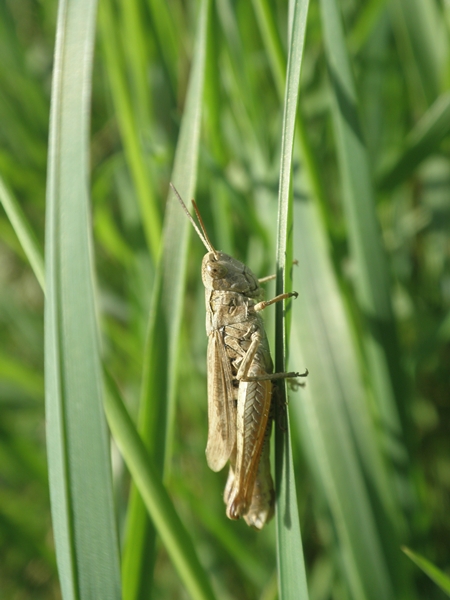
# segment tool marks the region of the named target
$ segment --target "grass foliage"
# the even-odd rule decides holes
[[[448,590],[450,467],[448,403],[450,395],[450,98],[450,6],[442,0],[321,0],[317,2],[254,0],[169,0],[59,0],[6,0],[0,4],[0,285],[0,597],[25,599],[112,598],[271,598],[324,600],[439,599]],[[186,201],[195,196],[214,246],[244,261],[260,277],[277,271],[277,291],[291,287],[300,294],[284,313],[268,308],[265,320],[278,368],[310,371],[305,387],[289,391],[289,435],[276,423],[277,517],[260,533],[226,519],[222,497],[226,474],[211,473],[204,458],[207,428],[205,308],[199,268],[204,250],[168,187],[172,180]],[[275,295],[275,283],[268,283],[267,298]],[[45,391],[44,386],[44,288],[45,292]]]

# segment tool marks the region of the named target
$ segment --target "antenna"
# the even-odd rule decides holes
[[[192,202],[196,216],[199,222],[200,228],[199,228],[186,206],[179,193],[175,187],[171,182],[170,186],[176,195],[182,207],[197,233],[207,250],[213,253],[216,258],[217,256],[217,252],[210,241],[205,228],[204,224],[197,206],[193,199]]]

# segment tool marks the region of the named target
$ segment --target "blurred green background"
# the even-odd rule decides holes
[[[311,599],[359,599],[348,563],[359,564],[346,553],[376,553],[394,598],[441,599],[445,594],[400,552],[405,544],[445,571],[450,564],[450,4],[442,0],[339,0],[360,122],[345,117],[346,96],[334,69],[346,64],[333,51],[333,35],[325,2],[310,5],[300,91],[300,112],[294,174],[294,286],[301,296],[292,306],[290,368],[311,370],[306,388],[292,394],[290,404],[300,517]],[[160,235],[195,39],[197,2],[138,0],[100,0],[93,82],[91,156],[92,221],[104,361],[117,382],[132,415],[137,416],[143,365],[142,361],[158,247],[143,225],[142,208],[151,200],[155,208],[154,225]],[[275,271],[275,243],[288,3],[239,0],[216,0],[210,10],[200,155],[195,195],[214,245],[245,262],[260,277]],[[43,294],[6,213],[0,209],[0,598],[60,598],[52,535],[46,463],[43,362]],[[200,278],[202,244],[192,240],[188,256],[188,275],[180,340],[176,415],[168,488],[194,540],[200,557],[222,598],[271,598],[276,596],[274,525],[259,533],[225,519],[222,492],[226,477],[209,472],[204,457],[207,430],[206,357],[203,289]],[[43,249],[48,126],[57,5],[56,0],[0,0],[0,178],[16,199]],[[154,571],[154,598],[186,598],[164,548],[159,548]],[[119,531],[124,530],[130,480],[113,445],[112,454]],[[267,314],[267,327],[273,347],[273,314]],[[350,143],[346,126],[350,123],[358,141]],[[370,184],[370,198],[357,195]]]

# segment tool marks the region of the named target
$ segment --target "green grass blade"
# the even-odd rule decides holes
[[[286,61],[285,56],[273,17],[268,0],[252,0],[253,5],[270,64],[272,73],[274,78],[277,90],[280,96],[284,93]]]
[[[392,492],[383,469],[383,462],[365,398],[366,394],[359,370],[358,358],[338,284],[335,277],[317,205],[309,201],[296,200],[294,210],[295,255],[302,258],[294,269],[294,286],[300,296],[295,300],[291,344],[291,362],[307,366],[310,372],[305,389],[290,402],[290,407],[301,435],[302,443],[309,465],[319,484],[318,491],[323,490],[339,541],[339,551],[344,558],[342,565],[348,585],[355,598],[366,599],[389,598],[393,597],[375,520],[366,486],[366,477],[373,494],[380,495],[386,512],[392,513]]]
[[[283,51],[282,46],[273,17],[266,0],[252,0],[257,17],[259,26],[270,64],[272,73],[280,99],[283,98],[286,74],[286,60]],[[296,134],[301,154],[302,166],[306,171],[310,188],[316,198],[322,206],[322,212],[325,223],[328,219],[326,207],[326,198],[319,167],[302,113],[297,110],[296,119]]]
[[[224,519],[222,514],[218,515],[215,511],[213,511],[207,502],[199,503],[188,486],[182,482],[177,480],[175,484],[177,492],[184,488],[184,496],[189,497],[189,503],[193,510],[206,528],[214,540],[215,545],[220,544],[229,556],[232,557],[237,567],[242,573],[257,589],[261,588],[261,584],[267,580],[268,574],[266,565],[262,563],[258,556],[249,553],[248,548],[243,542],[240,531],[230,528],[230,521]]]
[[[421,112],[433,102],[441,89],[447,67],[448,39],[448,31],[441,13],[442,9],[436,2],[423,2],[419,0],[394,0],[390,4],[391,13],[393,18],[393,27],[396,35],[398,49],[403,59],[406,80],[410,90],[410,96],[414,106]]]
[[[120,578],[118,540],[114,511],[108,436],[102,405],[102,383],[93,280],[92,247],[89,214],[88,180],[89,148],[89,107],[93,50],[95,34],[96,3],[91,1],[60,1],[59,9],[52,100],[47,197],[47,240],[46,244],[47,284],[45,357],[47,441],[51,502],[55,542],[62,594],[65,599],[120,598]]]
[[[126,77],[119,35],[120,28],[117,19],[114,14],[112,0],[106,0],[101,3],[99,14],[99,22],[105,57],[105,62],[108,73],[115,110],[127,161],[136,190],[141,213],[142,224],[152,259],[156,262],[159,254],[161,237],[161,221],[159,209],[148,172],[148,168],[144,159],[143,149],[139,138],[139,134],[128,84]]]
[[[18,362],[2,352],[0,352],[0,379],[4,382],[6,381],[14,385],[23,390],[32,396],[37,397],[43,397],[44,387],[43,377],[41,373],[37,373],[25,365]]]
[[[122,25],[120,29],[123,47],[124,62],[129,73],[130,98],[132,102],[137,131],[148,132],[151,128],[150,114],[153,99],[149,89],[148,64],[147,32],[142,3],[137,0],[121,0],[119,18]]]
[[[292,23],[286,82],[286,93],[283,118],[278,206],[277,271],[276,294],[284,293],[287,288],[285,279],[286,261],[292,261],[292,242],[291,179],[295,126],[299,92],[300,74],[309,4],[308,0],[295,1]],[[276,513],[279,584],[280,598],[288,599],[308,598],[296,492],[289,432],[289,420],[287,416],[287,431],[283,432],[280,426],[275,425],[275,475],[277,487],[277,508]],[[276,306],[276,347],[275,364],[276,372],[285,372],[286,334],[283,305],[279,302]],[[285,399],[285,391],[280,384],[280,403]],[[281,417],[276,423],[282,423]]]
[[[441,94],[427,111],[406,138],[402,152],[397,156],[389,160],[380,168],[380,172],[377,178],[377,185],[380,190],[389,190],[405,180],[413,173],[417,166],[432,154],[438,150],[440,142],[447,136],[450,130],[450,93]]]
[[[45,291],[45,279],[43,254],[38,242],[18,202],[6,185],[3,179],[0,176],[0,200],[12,226],[29,261],[35,275],[43,291]]]
[[[289,416],[286,407],[286,416],[282,415],[275,423],[275,440],[276,456],[275,461],[277,505],[276,519],[277,531],[277,549],[278,583],[279,597],[285,599],[309,599],[301,535],[292,451],[290,437],[290,425]],[[286,431],[280,429],[286,424]]]
[[[399,353],[391,303],[389,275],[376,210],[367,151],[363,139],[358,115],[356,94],[353,77],[344,39],[341,17],[335,0],[322,0],[321,5],[327,59],[332,90],[332,113],[343,194],[343,200],[347,223],[351,254],[355,264],[355,274],[354,283],[365,326],[363,337],[373,385],[384,429],[401,460],[406,462],[407,458],[402,443],[402,420],[400,412],[405,391],[404,374],[399,361]]]
[[[445,592],[447,596],[450,596],[450,577],[444,573],[428,560],[416,553],[405,547],[401,548],[405,554],[425,573]]]
[[[353,232],[341,195],[342,161],[338,162],[320,4],[310,2],[292,164],[294,256],[300,265],[290,267],[290,213],[285,276],[300,296],[287,306],[288,370],[310,368],[305,388],[289,395],[290,436],[302,540],[311,599],[321,600],[437,598],[445,594],[399,550],[403,542],[441,568],[450,563],[450,547],[443,542],[450,525],[443,498],[448,487],[449,457],[445,415],[448,386],[450,325],[448,239],[450,169],[448,119],[450,3],[444,0],[344,0],[336,2],[342,15],[357,99],[344,105],[350,121],[358,107],[377,194],[376,203],[392,284],[388,286],[400,345],[395,360],[412,374],[397,408],[413,448],[408,461],[379,402],[393,396],[373,384],[375,371],[366,340],[380,324],[376,317],[369,322],[355,292],[360,265],[355,261]],[[260,532],[226,519],[223,500],[226,473],[211,473],[203,456],[207,434],[205,306],[199,269],[203,247],[191,231],[180,340],[172,345],[167,333],[178,324],[159,321],[163,273],[156,277],[162,246],[148,250],[150,235],[142,216],[142,191],[150,190],[156,209],[155,229],[162,243],[165,206],[191,70],[199,1],[107,0],[112,27],[102,22],[94,64],[91,106],[82,108],[85,117],[91,113],[88,192],[95,250],[96,300],[101,308],[102,358],[117,384],[133,422],[137,424],[140,391],[150,394],[149,420],[139,418],[145,450],[161,446],[150,460],[155,481],[166,488],[218,597],[274,599],[277,594],[276,519]],[[44,221],[51,74],[58,2],[19,0],[0,3],[0,174],[16,204],[0,214],[0,597],[56,600],[61,596],[51,518],[45,446],[43,311],[45,299],[29,260],[34,254],[43,281],[43,262],[39,247],[53,231]],[[289,38],[287,20],[293,16],[294,1],[224,0],[210,4],[201,137],[197,191],[181,190],[188,204],[192,195],[197,199],[214,245],[242,261],[260,277],[275,272],[276,219],[281,131]],[[123,574],[132,564],[137,593],[121,583],[127,600],[188,597],[189,592],[141,500],[144,527],[130,528],[136,489],[119,451],[113,446],[113,485],[118,529],[126,543]],[[175,435],[167,434],[167,398],[176,386]],[[291,500],[292,470],[287,467],[276,489]],[[272,350],[275,308],[262,315]],[[177,382],[171,379],[169,361],[178,352]],[[349,179],[362,171],[357,161],[348,167]],[[146,345],[150,307],[153,344]],[[275,297],[275,281],[266,285],[266,298]],[[80,258],[72,252],[67,263],[71,270]],[[74,72],[84,71],[86,61],[78,60]],[[142,384],[143,362],[151,384]],[[83,24],[91,30],[89,13],[84,11]],[[115,53],[105,52],[105,33]],[[83,356],[91,348],[72,345]],[[74,292],[86,304],[84,288]],[[78,42],[67,52],[80,55]],[[89,310],[76,325],[83,327]],[[131,164],[138,153],[142,164]],[[72,465],[61,460],[61,470]]]
[[[162,62],[168,74],[172,88],[172,92],[175,96],[177,80],[177,74],[176,69],[178,65],[177,49],[178,43],[178,34],[174,14],[173,6],[166,3],[162,3],[155,0],[147,0],[147,2],[151,15],[159,50],[161,54]]]
[[[144,359],[144,368],[139,421],[139,430],[161,476],[170,457],[175,415],[175,400],[178,353],[177,349],[182,315],[188,238],[190,225],[174,195],[169,193],[163,236],[163,248],[153,296],[149,328]],[[172,181],[186,201],[193,196],[196,180],[204,78],[207,18],[210,5],[209,0],[204,0],[201,5],[197,33],[197,43],[193,59],[189,86],[177,148]],[[150,524],[141,500],[133,490],[130,503],[127,537],[130,542],[125,545],[123,573],[125,598],[138,598],[151,583],[144,577],[149,570],[148,564],[154,551],[154,531]]]
[[[356,21],[353,25],[348,40],[349,47],[354,55],[359,52],[373,32],[377,22],[386,8],[387,0],[370,0],[361,7]]]
[[[199,561],[192,541],[174,507],[170,497],[162,483],[159,470],[155,468],[153,460],[149,454],[111,380],[109,378],[109,392],[106,396],[105,409],[111,431],[141,495],[148,511],[166,549],[191,597],[200,600],[210,600],[214,598],[212,589],[204,570]]]

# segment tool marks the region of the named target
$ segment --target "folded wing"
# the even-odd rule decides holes
[[[231,366],[219,331],[215,330],[209,335],[208,350],[208,437],[206,451],[207,465],[214,471],[220,471],[226,464],[234,447],[236,439],[236,403],[234,397],[234,389],[232,383],[232,377]]]

